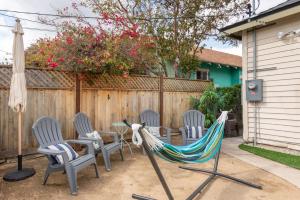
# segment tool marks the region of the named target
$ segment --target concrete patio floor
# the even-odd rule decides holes
[[[300,170],[293,168],[290,167],[271,160],[260,157],[248,152],[241,150],[238,146],[243,143],[243,139],[240,137],[235,137],[233,138],[225,138],[223,141],[222,148],[222,152],[226,153],[226,154],[234,157],[247,163],[269,172],[291,183],[297,187],[299,190],[300,188]]]
[[[46,200],[61,199],[79,199],[86,200],[90,199],[113,200],[126,200],[131,199],[131,194],[134,193],[146,195],[156,198],[160,200],[167,199],[161,186],[147,158],[135,149],[135,153],[131,156],[127,151],[125,154],[125,162],[120,161],[119,154],[113,155],[112,160],[113,168],[111,172],[105,172],[101,156],[98,159],[100,178],[96,180],[93,168],[91,167],[86,170],[81,171],[78,176],[78,181],[79,191],[77,196],[70,196],[66,176],[61,173],[56,173],[51,175],[46,186],[41,185],[44,171],[47,163],[47,159],[43,157],[32,160],[25,160],[24,165],[34,167],[37,172],[35,176],[24,181],[11,183],[3,181],[2,176],[8,169],[12,168],[16,164],[6,164],[0,166],[0,199],[6,200],[19,199],[42,199]],[[295,186],[272,174],[248,164],[226,154],[222,154],[219,167],[220,171],[264,186],[263,190],[259,190],[251,188],[223,179],[219,178],[213,181],[196,199],[211,200],[219,200],[228,199],[232,200],[251,199],[257,199],[261,200],[266,199],[278,200],[285,199],[293,200],[299,199],[300,191]],[[157,159],[172,191],[176,200],[184,199],[208,176],[203,174],[178,169],[178,164],[169,163],[160,159]],[[210,162],[205,164],[195,164],[194,167],[209,168],[213,164]]]

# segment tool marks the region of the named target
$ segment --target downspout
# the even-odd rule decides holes
[[[256,39],[256,31],[254,27],[252,34],[253,44],[253,79],[254,81],[257,77],[256,72],[257,65],[257,61],[256,56],[257,56]],[[254,102],[254,146],[258,145],[257,144],[257,104],[258,103]]]
[[[256,71],[257,69],[257,57],[256,59],[257,53],[256,35],[256,30],[254,26],[252,33],[253,47],[253,79],[254,81],[257,77]],[[253,143],[255,147],[257,144],[257,105],[255,101],[254,103],[254,138]],[[255,8],[256,10],[255,1],[257,0],[252,0],[252,15],[255,15]]]

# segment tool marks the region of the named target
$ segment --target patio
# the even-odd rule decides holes
[[[47,164],[47,159],[43,157],[24,161],[24,165],[33,166],[37,172],[35,176],[29,179],[19,182],[9,183],[0,178],[0,199],[5,199],[7,200],[16,199],[98,199],[107,200],[112,199],[121,200],[130,199],[132,193],[149,195],[158,199],[166,199],[165,194],[153,169],[147,157],[141,154],[139,150],[135,148],[132,157],[128,151],[125,152],[125,162],[120,161],[118,153],[112,156],[112,172],[105,172],[101,156],[97,159],[100,173],[100,179],[96,179],[94,172],[92,167],[79,173],[78,176],[79,194],[75,197],[70,195],[66,176],[59,173],[55,173],[51,175],[46,186],[42,186],[42,179],[45,167]],[[270,199],[274,200],[285,199],[299,199],[300,191],[295,186],[272,174],[223,153],[220,160],[220,171],[250,181],[263,185],[263,190],[257,190],[219,178],[211,183],[197,199],[229,199],[233,200],[238,199]],[[178,169],[178,164],[169,163],[160,159],[157,159],[176,199],[183,199],[199,185],[207,176],[202,174]],[[10,168],[14,167],[15,163],[0,165],[0,177]],[[195,167],[207,168],[211,167],[211,162],[204,164],[194,164]]]

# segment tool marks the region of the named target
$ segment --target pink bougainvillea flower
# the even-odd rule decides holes
[[[58,67],[58,63],[54,62],[52,62],[49,64],[51,68],[55,68]]]
[[[73,43],[73,41],[72,37],[68,36],[66,39],[67,44],[69,44],[69,45]]]
[[[132,48],[129,52],[129,55],[132,57],[136,57],[138,53],[136,48]]]
[[[52,58],[50,56],[47,60],[48,63],[51,63],[52,62]]]
[[[62,57],[60,58],[59,59],[60,62],[64,62],[66,60]]]
[[[85,27],[84,29],[84,33],[88,35],[92,35],[93,33],[93,32],[92,28],[88,27]]]
[[[138,25],[137,24],[133,24],[132,29],[132,30],[136,32],[138,28]]]
[[[104,20],[108,20],[109,18],[109,14],[105,12],[104,13],[103,11],[102,16]]]
[[[80,64],[84,63],[83,62],[81,59],[77,59],[77,63]]]
[[[123,22],[124,21],[124,17],[120,16],[116,16],[115,19],[116,22]]]
[[[135,38],[139,36],[139,33],[135,31],[129,31],[128,35],[133,38]]]

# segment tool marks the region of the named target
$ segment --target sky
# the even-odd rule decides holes
[[[66,7],[71,5],[71,0],[9,0],[0,0],[0,10],[11,10],[32,12],[47,13],[51,13],[56,14],[57,9]],[[16,17],[29,19],[33,20],[38,21],[37,15],[32,15],[22,14],[7,12],[0,11],[0,59],[0,63],[8,61],[11,62],[11,55],[13,40],[13,35],[11,31],[12,28],[2,27],[1,25],[6,25],[13,26],[15,23],[15,19],[13,18],[1,15],[2,14],[10,15]],[[52,37],[57,34],[54,32],[49,32],[25,29],[23,38],[25,49],[37,40],[37,39],[47,37]],[[242,55],[242,48],[240,44],[236,47],[225,45],[212,39],[206,40],[206,48],[211,48],[215,50],[221,51],[237,55]],[[277,5],[278,4],[283,2],[286,0],[261,0],[257,13]],[[50,29],[53,28],[45,25],[27,21],[21,20],[22,27],[30,27],[42,29]]]

